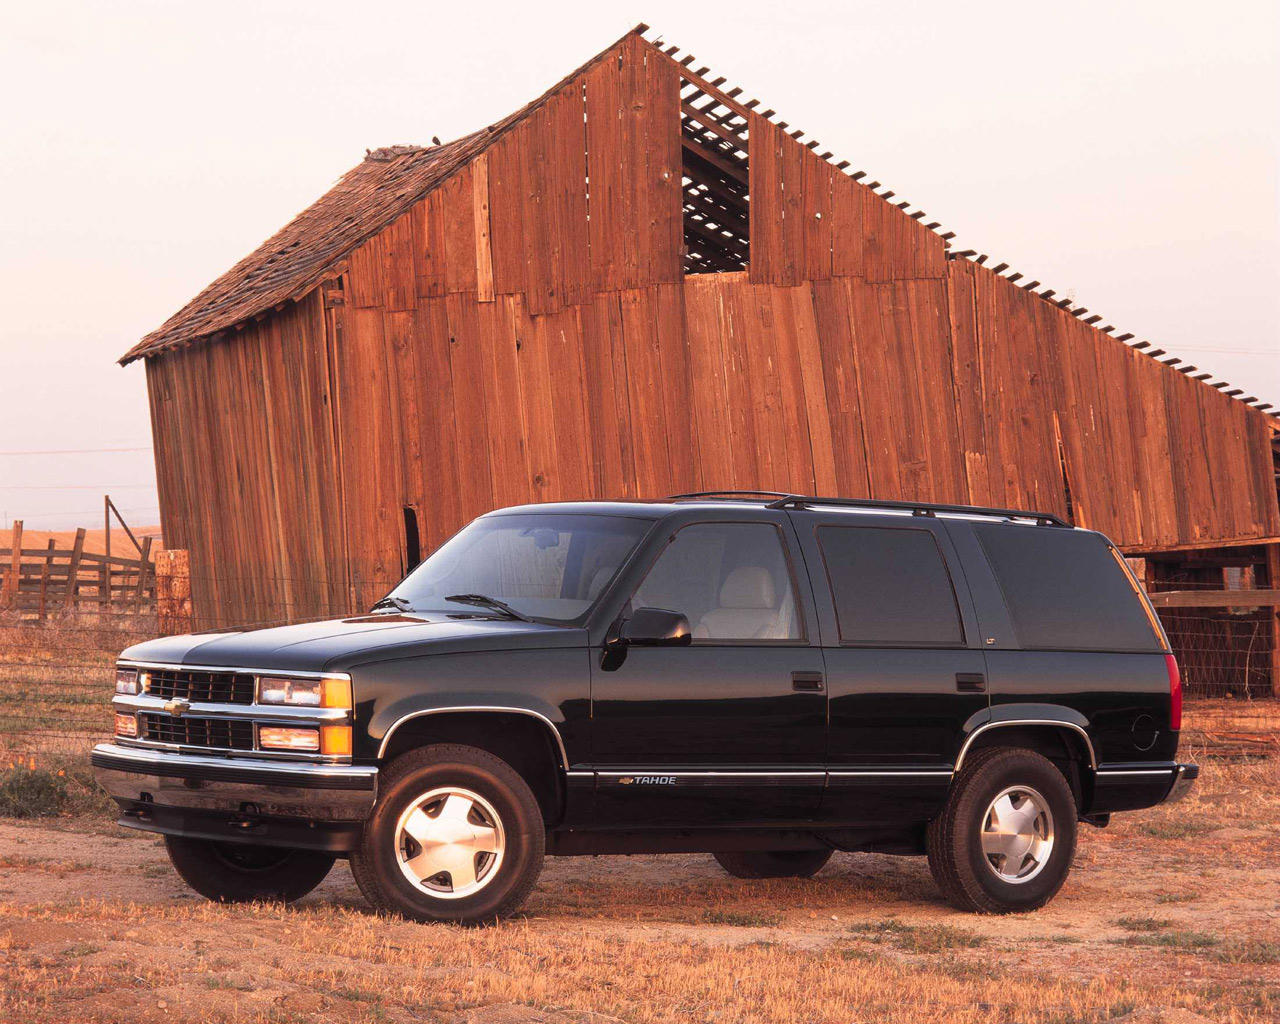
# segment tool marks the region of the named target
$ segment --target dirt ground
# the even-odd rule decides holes
[[[1280,1019],[1280,760],[1249,764],[1208,763],[1194,799],[1118,818],[1105,831],[1084,827],[1073,874],[1058,899],[1037,914],[985,918],[956,912],[940,900],[923,859],[841,853],[814,880],[739,881],[726,876],[709,856],[551,859],[522,917],[487,929],[418,925],[369,914],[343,863],[318,890],[292,908],[211,906],[182,887],[156,838],[81,819],[0,822],[0,1021],[433,1021],[482,1024],[605,1024],[609,1022],[928,1022],[1275,1021]]]

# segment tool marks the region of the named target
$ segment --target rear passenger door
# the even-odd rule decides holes
[[[828,783],[821,810],[822,819],[850,824],[912,821],[933,813],[945,798],[951,775],[951,757],[967,723],[987,712],[986,668],[967,590],[947,532],[931,517],[808,511],[792,513],[812,579],[820,616],[829,696]]]

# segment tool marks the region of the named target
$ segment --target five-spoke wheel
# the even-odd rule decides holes
[[[954,782],[944,810],[927,828],[927,849],[931,873],[949,900],[962,909],[996,912],[1036,909],[1048,902],[1065,881],[1075,849],[1077,809],[1073,793],[1059,767],[1038,753],[1023,748],[989,748],[970,755]]]
[[[472,895],[494,877],[501,867],[505,846],[503,825],[492,805],[477,793],[460,787],[443,787],[428,792],[414,800],[401,815],[397,824],[396,845],[399,866],[408,881],[440,898],[457,899]]]
[[[493,919],[516,909],[534,885],[541,869],[545,845],[545,825],[539,804],[525,781],[505,761],[483,750],[460,745],[442,744],[420,748],[393,761],[381,774],[379,799],[359,847],[351,856],[352,873],[366,898],[376,906],[419,920],[475,923]]]

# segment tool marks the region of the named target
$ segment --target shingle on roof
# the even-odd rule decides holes
[[[301,297],[322,281],[342,259],[365,239],[387,225],[482,147],[486,130],[434,148],[399,146],[370,151],[361,163],[346,173],[330,190],[239,263],[217,279],[154,332],[147,335],[120,360],[121,364],[222,331],[282,302]]]
[[[438,147],[392,146],[368,151],[364,160],[344,175],[328,192],[250,254],[217,279],[155,331],[144,337],[119,360],[121,365],[227,330],[284,302],[299,299],[329,277],[351,251],[399,217],[427,193],[579,75],[600,61],[619,44],[614,43],[532,102],[493,125]],[[644,30],[642,25],[627,36]]]

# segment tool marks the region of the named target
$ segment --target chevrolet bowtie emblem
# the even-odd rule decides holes
[[[176,717],[180,717],[186,712],[190,710],[191,704],[189,700],[179,698],[167,701],[163,706],[166,713],[170,714]]]

